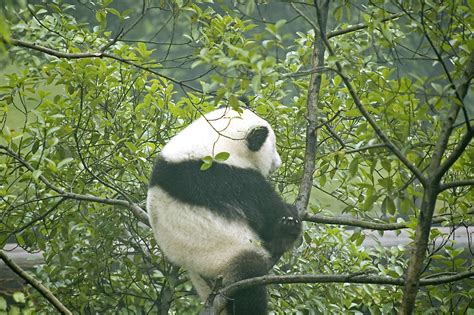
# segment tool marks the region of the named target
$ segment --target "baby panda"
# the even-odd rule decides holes
[[[220,108],[198,119],[176,135],[164,146],[155,163],[148,190],[147,207],[156,242],[171,262],[188,270],[194,286],[202,299],[206,300],[216,279],[221,275],[224,286],[243,279],[266,275],[283,253],[291,248],[301,233],[301,221],[294,206],[283,201],[265,178],[281,165],[281,160],[276,150],[275,134],[268,122],[246,108],[240,113],[229,108]],[[241,290],[226,298],[226,314],[267,314],[266,291],[264,285]],[[226,161],[213,161],[212,167],[201,171],[204,156],[214,156],[222,151],[231,154]]]

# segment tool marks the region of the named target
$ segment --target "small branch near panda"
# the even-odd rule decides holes
[[[304,213],[302,217],[303,221],[326,224],[332,224],[348,226],[358,227],[366,229],[386,231],[384,230],[397,230],[407,228],[407,222],[389,223],[380,223],[362,220],[359,220],[354,218],[340,217],[336,217],[326,216],[315,214]]]
[[[0,250],[0,257],[10,269],[24,280],[38,291],[44,297],[62,314],[72,314],[72,312],[64,306],[58,298],[47,288],[41,283],[25,271],[20,267],[2,250]]]

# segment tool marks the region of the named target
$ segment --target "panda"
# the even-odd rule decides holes
[[[266,275],[283,253],[291,248],[300,235],[302,227],[298,212],[294,206],[283,201],[265,178],[281,165],[281,159],[277,152],[275,135],[269,123],[247,108],[238,112],[229,108],[220,108],[201,117],[174,136],[163,148],[156,160],[152,173],[147,196],[147,207],[152,228],[158,244],[167,258],[173,263],[187,269],[194,287],[203,301],[207,299],[217,278],[221,277],[223,286],[248,278]],[[225,297],[225,314],[267,314],[267,303],[265,286],[260,286],[241,290],[230,296]],[[203,157],[212,156],[224,151],[230,154],[226,161],[213,161],[210,168],[201,171]]]

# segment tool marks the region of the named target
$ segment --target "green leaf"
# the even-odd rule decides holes
[[[115,15],[120,18],[121,16],[120,12],[113,8],[106,8],[105,10],[110,13],[114,15]]]
[[[126,146],[130,151],[135,152],[137,151],[137,147],[131,142],[128,141],[126,142],[125,143]]]
[[[387,160],[385,159],[381,161],[381,164],[384,169],[389,172],[391,171],[391,164],[390,160]]]
[[[244,7],[244,11],[247,16],[251,16],[253,13],[256,7],[256,5],[255,0],[247,0],[247,1]]]
[[[38,170],[34,170],[32,174],[33,179],[37,180],[41,175],[42,173],[42,171],[37,169]]]
[[[230,156],[231,155],[227,152],[221,152],[217,154],[214,159],[217,161],[226,161]]]
[[[235,95],[231,95],[229,99],[229,105],[230,105],[232,109],[237,110],[240,106],[239,102],[236,96]]]
[[[395,215],[396,211],[396,207],[394,202],[393,199],[387,196],[386,198],[387,202],[387,210],[389,214],[394,215]]]
[[[213,158],[211,156],[207,156],[203,158],[202,157],[202,161],[206,163],[211,163],[213,162]]]
[[[11,131],[10,129],[6,124],[2,130],[2,132],[6,141],[7,141],[7,143],[11,141]]]
[[[5,297],[4,299],[1,295],[0,298],[0,311],[6,311],[7,309],[7,303],[5,299]]]
[[[357,158],[355,158],[350,162],[349,167],[349,173],[351,177],[354,177],[358,170],[359,162]]]
[[[106,20],[107,11],[103,10],[100,10],[96,12],[96,20],[100,23],[100,27],[104,30],[107,24],[107,18]]]
[[[261,80],[261,76],[257,74],[256,76],[255,74],[251,81],[252,88],[254,93],[257,94],[260,88]]]
[[[202,159],[203,163],[199,169],[203,171],[209,169],[212,165],[214,160],[211,156],[207,156],[203,158]]]
[[[15,302],[20,303],[25,303],[26,301],[26,300],[25,296],[23,292],[14,292],[13,294],[13,298]]]
[[[286,20],[284,19],[282,19],[278,21],[275,24],[275,29],[278,31],[285,23],[286,25]]]
[[[65,159],[64,159],[57,164],[57,168],[59,169],[64,166],[68,164],[75,159],[71,158],[67,158]]]
[[[204,171],[208,169],[212,166],[213,162],[212,161],[210,162],[203,161],[203,163],[200,168],[201,171]]]

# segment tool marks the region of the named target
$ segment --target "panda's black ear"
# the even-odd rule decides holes
[[[263,126],[259,126],[252,129],[247,136],[246,141],[247,139],[247,145],[250,150],[254,152],[259,151],[262,146],[265,142],[268,136],[269,131],[267,127]]]

